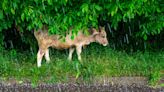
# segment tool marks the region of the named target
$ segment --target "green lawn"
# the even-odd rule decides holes
[[[36,63],[36,55],[31,55],[30,52],[19,53],[14,50],[10,51],[1,51],[0,56],[0,73],[1,79],[8,80],[9,78],[13,78],[21,82],[24,81],[30,81],[34,83],[46,82],[47,83],[69,82],[70,80],[71,79],[76,81],[81,80],[88,81],[94,77],[99,77],[106,76],[104,77],[119,76],[144,76],[149,78],[149,83],[153,85],[163,76],[161,72],[164,71],[164,53],[163,51],[157,52],[137,52],[129,54],[126,53],[122,51],[115,51],[108,47],[104,47],[96,44],[97,45],[93,45],[89,46],[83,50],[82,54],[82,58],[83,60],[81,64],[77,59],[77,56],[74,52],[73,61],[71,61],[71,62],[67,60],[68,52],[68,50],[61,51],[53,49],[51,49],[50,57],[51,59],[51,63],[47,64],[46,64],[44,59],[41,68],[37,68]]]

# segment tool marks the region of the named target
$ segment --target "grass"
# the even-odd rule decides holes
[[[80,80],[88,81],[93,78],[96,77],[100,77],[104,76],[107,77],[118,76],[116,77],[123,76],[144,76],[149,78],[149,81],[151,85],[156,85],[157,81],[162,77],[161,71],[164,71],[164,53],[163,51],[159,52],[137,52],[128,54],[122,51],[115,51],[109,48],[110,47],[105,47],[98,45],[92,44],[94,45],[89,46],[83,50],[82,54],[82,58],[83,60],[81,64],[77,59],[77,56],[74,52],[73,61],[71,61],[71,62],[67,60],[68,52],[68,50],[60,51],[52,49],[51,50],[50,56],[51,60],[51,63],[47,64],[46,64],[44,59],[41,68],[37,68],[36,63],[36,55],[31,55],[29,52],[19,53],[14,50],[8,51],[4,51],[0,53],[0,73],[1,79],[6,80],[10,80],[8,79],[13,78],[22,83],[22,81],[29,81],[33,83],[57,83],[68,82],[72,81],[77,82]]]

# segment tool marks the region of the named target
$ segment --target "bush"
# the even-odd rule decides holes
[[[118,30],[120,27],[118,26],[120,22],[125,22],[123,23],[129,24],[132,29],[133,37],[134,38],[142,37],[145,41],[149,38],[147,37],[153,36],[159,34],[163,31],[164,23],[164,18],[163,14],[164,10],[164,7],[162,7],[162,0],[130,0],[126,1],[116,0],[65,0],[24,0],[12,0],[14,1],[6,0],[1,0],[0,7],[0,21],[1,23],[0,28],[0,32],[5,29],[8,29],[14,26],[18,28],[20,32],[24,32],[28,30],[36,29],[40,28],[45,24],[49,26],[49,32],[53,33],[54,34],[60,34],[64,35],[66,30],[73,26],[74,27],[73,34],[77,33],[79,29],[83,29],[83,31],[86,31],[86,28],[90,26],[97,27],[98,23],[100,25],[102,21],[106,21],[110,24],[112,29]],[[1,39],[0,37],[0,43],[2,44],[3,35]],[[122,31],[120,30],[116,33],[118,34]]]

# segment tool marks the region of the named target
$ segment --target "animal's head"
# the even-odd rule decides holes
[[[97,43],[98,42],[100,44],[104,45],[102,46],[107,46],[108,44],[107,35],[104,27],[99,27],[99,31],[95,30],[97,29],[92,29],[94,37]]]

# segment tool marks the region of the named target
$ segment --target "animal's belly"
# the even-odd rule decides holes
[[[58,49],[62,49],[60,50],[64,49],[67,49],[71,47],[73,47],[73,45],[65,43],[55,43],[57,44],[53,44],[52,47]]]

